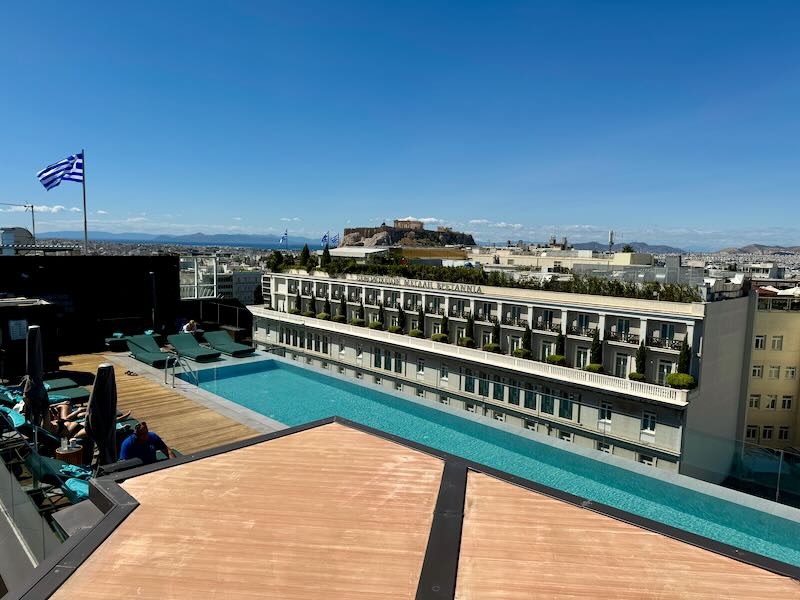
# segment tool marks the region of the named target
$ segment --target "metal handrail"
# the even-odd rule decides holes
[[[184,373],[189,372],[192,376],[197,387],[199,387],[199,374],[191,366],[186,359],[176,354],[172,363],[172,387],[175,388],[175,374],[176,366],[180,365],[182,368]],[[166,369],[165,370],[165,380],[166,378]]]

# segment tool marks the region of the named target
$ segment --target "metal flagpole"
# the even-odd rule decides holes
[[[88,255],[88,231],[86,199],[86,168],[85,151],[86,150],[82,149],[83,165],[83,173],[82,177],[83,191],[83,206],[84,228],[84,251],[85,255]]]
[[[32,233],[34,244],[36,244],[36,240],[35,221],[35,217],[34,215],[35,209],[33,204],[30,204],[29,206],[31,210],[32,224]]]

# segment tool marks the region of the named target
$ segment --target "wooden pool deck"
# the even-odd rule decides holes
[[[183,454],[188,454],[256,436],[260,432],[219,413],[143,376],[125,375],[125,368],[113,363],[105,353],[65,356],[61,357],[61,372],[90,389],[99,364],[106,362],[114,364],[118,395],[118,409],[122,411],[132,411],[132,417],[148,423],[149,429],[163,438],[166,443]]]

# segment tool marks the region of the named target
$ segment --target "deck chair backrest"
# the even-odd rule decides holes
[[[177,349],[188,349],[195,350],[199,348],[200,346],[192,334],[185,333],[168,336],[168,341]]]
[[[153,337],[148,335],[136,335],[138,336],[133,336],[127,340],[130,349],[133,351],[132,345],[144,352],[148,352],[153,353],[161,351],[160,348]]]

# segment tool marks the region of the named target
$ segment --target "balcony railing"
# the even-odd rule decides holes
[[[471,313],[471,311],[467,309],[460,310],[456,307],[451,307],[450,312],[450,316],[453,317],[464,318],[468,318]]]
[[[445,311],[444,307],[440,307],[430,306],[425,310],[426,314],[437,315],[445,315]]]
[[[521,318],[506,317],[501,320],[501,324],[511,326],[520,327],[524,327],[526,323],[525,319]]]
[[[552,323],[544,322],[538,323],[538,322],[533,325],[533,329],[541,331],[546,331],[558,333],[561,332],[561,328],[560,324],[556,323]]]
[[[653,347],[663,348],[675,350],[679,350],[684,342],[681,340],[657,337],[647,337],[647,345]]]
[[[568,334],[586,337],[593,337],[598,330],[595,328],[585,328],[570,326],[568,329]]]
[[[640,336],[638,335],[625,332],[619,333],[610,331],[606,333],[605,339],[612,341],[625,343],[635,345],[639,345],[640,341]]]
[[[482,311],[478,311],[476,315],[476,320],[483,321],[491,322],[495,320],[491,312],[485,313]]]

